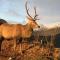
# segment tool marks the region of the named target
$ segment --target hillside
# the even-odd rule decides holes
[[[41,38],[43,38],[43,41],[46,40],[47,38],[49,38],[48,36],[53,35],[56,37],[55,35],[57,35],[57,38],[58,38],[58,34],[60,34],[60,27],[59,26],[58,27],[55,26],[55,27],[52,28],[48,28],[45,26],[44,25],[41,25],[40,29],[38,31],[36,30],[33,32],[33,34],[31,38],[29,38],[29,40],[27,40],[27,42],[21,43],[20,44],[17,44],[17,46],[16,46],[16,50],[14,50],[14,40],[12,39],[12,40],[5,40],[2,42],[1,51],[0,51],[0,60],[11,60],[12,59],[12,60],[53,60],[54,59],[54,60],[57,60],[60,59],[60,55],[59,54],[60,54],[60,48],[55,48],[54,43],[52,45],[50,43],[48,44],[47,42],[44,46],[45,41],[44,43],[41,43]],[[49,40],[51,39],[53,41],[53,39],[50,38],[50,39],[48,39]],[[31,41],[32,43],[29,42]],[[21,49],[21,52],[20,52]],[[31,40],[29,41],[29,40]],[[60,36],[60,35],[59,36]],[[42,37],[41,36],[42,36]],[[45,36],[45,37],[44,37]],[[43,37],[44,37],[44,38]]]

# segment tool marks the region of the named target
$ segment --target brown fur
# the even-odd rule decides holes
[[[16,38],[14,37],[19,38],[20,37],[25,38],[29,38],[30,37],[32,33],[32,29],[34,29],[28,24],[24,25],[18,24],[2,24],[0,27],[0,36],[3,36],[5,38],[9,38],[7,39],[12,38]]]

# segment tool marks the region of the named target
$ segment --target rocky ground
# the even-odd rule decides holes
[[[54,48],[50,49],[49,47],[44,47],[42,46],[41,48],[40,43],[35,43],[31,44],[27,43],[22,43],[22,46],[21,44],[17,44],[15,51],[14,49],[14,45],[13,40],[10,41],[4,40],[2,43],[0,55],[0,60],[60,60],[60,48]],[[21,52],[22,52],[22,53],[21,54]]]

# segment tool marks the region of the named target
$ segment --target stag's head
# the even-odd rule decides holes
[[[36,18],[38,17],[36,16],[38,16],[36,12],[36,8],[34,7],[35,16],[33,17],[30,15],[28,11],[30,10],[27,8],[27,3],[26,1],[25,8],[26,6],[26,10],[28,17],[27,15],[28,23],[31,27],[31,28],[35,29],[33,28],[39,28],[41,27],[37,24],[36,20],[40,20]]]

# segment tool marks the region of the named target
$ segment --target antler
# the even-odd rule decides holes
[[[29,11],[28,13],[29,9],[27,9],[27,1],[25,5],[25,6],[27,14],[28,14],[28,16],[32,18],[29,13]]]
[[[37,18],[38,14],[36,12],[36,7],[34,7],[35,14],[34,19],[35,20],[40,20],[38,19]]]
[[[30,15],[28,11],[30,10],[27,8],[27,0],[25,6],[27,14],[27,15],[35,21],[36,20],[40,20],[36,18],[38,17],[36,16],[38,16],[36,12],[36,7],[34,7],[35,14],[34,18]]]

